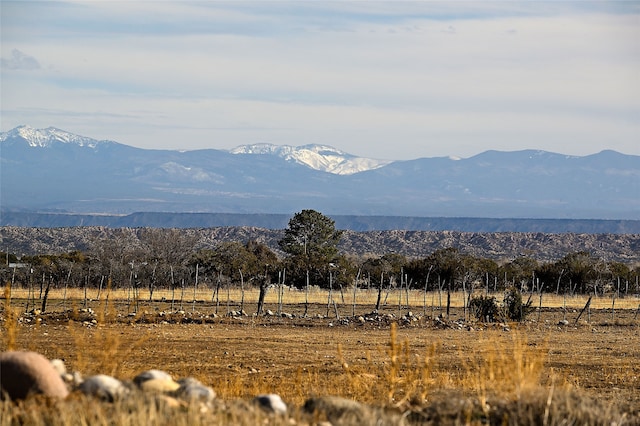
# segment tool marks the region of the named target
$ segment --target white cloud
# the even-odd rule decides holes
[[[93,137],[105,137],[140,146],[181,148],[226,147],[261,141],[286,144],[325,143],[358,154],[392,159],[451,154],[466,156],[488,149],[547,149],[582,155],[608,148],[639,155],[640,116],[640,12],[618,5],[622,10],[605,11],[603,5],[515,3],[477,3],[470,10],[450,2],[369,3],[349,2],[315,3],[240,3],[224,6],[214,3],[147,2],[79,2],[46,10],[35,9],[21,15],[7,27],[3,18],[2,131],[16,124],[53,125]],[[18,46],[45,65],[36,73],[15,73],[4,62]],[[22,30],[24,22],[38,25],[28,33]],[[23,10],[18,3],[12,3],[14,16]]]
[[[33,70],[40,69],[40,65],[38,61],[33,57],[26,54],[17,49],[13,49],[11,52],[11,56],[7,58],[3,57],[0,60],[0,64],[3,69],[12,70]]]

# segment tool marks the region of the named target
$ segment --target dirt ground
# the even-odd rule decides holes
[[[361,390],[354,384],[353,371],[364,377],[379,375],[390,362],[391,339],[400,343],[408,355],[404,368],[409,369],[414,365],[408,356],[431,359],[432,392],[439,386],[455,386],[455,379],[481,367],[478,360],[490,358],[499,363],[502,358],[497,352],[515,348],[508,356],[517,357],[530,350],[540,361],[539,382],[544,386],[569,386],[601,401],[615,403],[634,415],[640,415],[640,317],[634,309],[617,310],[595,309],[576,322],[579,313],[577,309],[546,308],[534,313],[523,324],[484,324],[462,320],[464,313],[460,307],[452,309],[449,318],[437,319],[431,316],[435,311],[414,307],[412,316],[408,316],[409,308],[387,307],[376,315],[370,314],[373,306],[358,306],[356,316],[351,316],[351,305],[341,305],[336,318],[336,309],[319,303],[310,305],[306,317],[302,317],[300,304],[282,306],[282,311],[296,313],[290,317],[275,314],[270,316],[227,315],[226,306],[218,306],[219,315],[214,315],[214,304],[186,305],[183,312],[165,314],[152,304],[141,303],[135,315],[130,312],[130,305],[120,302],[100,321],[80,306],[68,311],[35,316],[21,315],[15,333],[14,348],[40,352],[50,358],[63,358],[70,369],[88,373],[105,373],[129,379],[144,370],[155,368],[166,370],[176,377],[193,376],[212,386],[221,398],[249,398],[260,393],[276,392],[291,403],[302,404],[308,395],[339,394],[368,402],[382,402],[380,393],[366,391],[377,381],[361,381]],[[466,392],[481,392],[470,383]],[[391,335],[391,323],[397,324],[396,336]],[[0,349],[5,350],[8,341],[4,338]]]

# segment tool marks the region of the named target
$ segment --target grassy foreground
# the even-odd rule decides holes
[[[350,294],[335,294],[328,310],[328,293],[308,294],[290,291],[283,296],[269,293],[265,309],[296,314],[293,318],[280,316],[228,316],[227,311],[238,310],[242,296],[238,290],[221,293],[217,301],[208,293],[193,298],[194,289],[186,290],[180,307],[170,294],[156,293],[151,303],[143,293],[136,298],[125,292],[84,299],[83,293],[51,293],[47,313],[33,315],[25,314],[29,296],[15,291],[5,295],[1,313],[2,337],[0,349],[35,350],[50,358],[63,358],[69,368],[87,374],[105,373],[126,380],[151,367],[165,370],[177,378],[192,376],[215,388],[219,401],[206,411],[193,406],[173,408],[159,400],[142,397],[105,404],[74,394],[66,401],[45,401],[34,397],[20,403],[0,402],[0,425],[25,424],[247,424],[318,424],[325,419],[337,424],[640,424],[640,320],[636,314],[637,298],[613,300],[616,311],[611,311],[612,298],[593,302],[591,312],[574,322],[587,299],[566,299],[561,296],[545,296],[542,310],[524,324],[484,324],[463,320],[462,295],[454,295],[449,319],[434,320],[441,312],[437,294],[410,294],[408,301],[398,294],[387,295],[387,303],[377,317],[370,316],[377,293],[358,293],[354,304]],[[336,395],[366,404],[361,413],[351,416],[330,410],[307,412],[302,407],[310,397]],[[247,402],[257,394],[277,392],[291,408],[286,416],[267,415]],[[247,313],[255,310],[254,294],[244,292]],[[570,326],[557,325],[565,317]],[[301,317],[308,299],[307,317]],[[97,314],[89,315],[85,309],[92,308]]]

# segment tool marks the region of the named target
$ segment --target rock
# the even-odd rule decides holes
[[[560,321],[559,321],[558,325],[561,326],[565,326],[569,325],[569,321],[565,319],[564,319]]]
[[[167,373],[161,370],[153,369],[142,372],[135,377],[134,377],[133,381],[136,385],[140,387],[143,382],[156,379],[169,380],[173,381],[173,378]]]
[[[61,376],[63,380],[66,384],[72,388],[77,388],[83,381],[82,375],[77,371],[76,371],[72,373],[66,373]]]
[[[187,405],[184,401],[180,401],[177,399],[171,396],[165,395],[158,395],[156,400],[166,405],[167,407],[172,408],[177,408],[186,407]]]
[[[59,374],[63,381],[68,387],[72,389],[77,387],[83,381],[80,373],[76,371],[72,373],[67,372],[67,370],[63,360],[59,359],[54,359],[50,361],[54,368]]]
[[[375,426],[398,425],[405,424],[401,413],[396,410],[389,410],[368,406],[355,401],[339,397],[331,396],[308,398],[302,409],[313,416],[316,425],[321,424],[324,419],[334,426],[347,425]]]
[[[50,361],[50,362],[56,371],[57,371],[60,376],[64,376],[67,372],[66,367],[63,360],[59,359],[54,359]]]
[[[287,414],[287,407],[279,395],[275,394],[265,394],[256,396],[252,402],[263,410],[267,412],[278,414]]]
[[[129,393],[129,389],[119,380],[113,377],[106,375],[101,374],[89,377],[80,384],[78,388],[82,393],[107,401],[112,402],[125,396]]]
[[[175,393],[176,396],[182,399],[190,402],[197,401],[209,404],[215,399],[216,395],[215,391],[210,387],[203,384],[195,378],[188,378],[180,379],[178,382],[180,386]]]
[[[180,384],[176,382],[170,378],[157,378],[143,381],[138,386],[141,390],[145,392],[158,393],[168,393],[176,391],[180,388]]]
[[[69,392],[63,380],[57,370],[47,358],[35,352],[9,351],[0,354],[0,398],[6,393],[10,399],[24,399],[30,394],[41,394],[55,398],[65,398]]]
[[[331,396],[326,396],[322,397],[317,397],[308,399],[303,406],[303,410],[308,413],[320,418],[324,418],[333,424],[364,424],[367,416],[367,410],[365,406],[355,401],[339,397]]]
[[[187,378],[182,378],[177,381],[181,386],[185,386],[193,384],[203,384],[199,380],[193,377],[185,377]]]

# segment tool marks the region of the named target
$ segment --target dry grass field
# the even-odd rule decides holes
[[[228,315],[240,310],[243,294],[237,289],[222,290],[216,299],[210,291],[190,289],[181,294],[156,291],[150,303],[146,292],[135,295],[126,290],[87,294],[78,290],[55,290],[50,293],[46,313],[31,316],[25,312],[41,306],[39,297],[22,288],[4,294],[0,350],[15,349],[38,351],[49,358],[63,358],[69,368],[87,375],[102,373],[128,380],[147,368],[163,369],[177,378],[192,376],[215,388],[219,403],[206,412],[189,408],[176,409],[142,401],[99,403],[74,394],[67,400],[56,403],[35,398],[19,403],[0,402],[0,425],[27,424],[316,424],[328,419],[334,424],[640,424],[640,302],[636,297],[592,299],[591,309],[576,320],[588,298],[544,295],[541,309],[529,315],[524,324],[481,324],[465,316],[462,294],[453,295],[448,319],[440,307],[440,295],[446,304],[446,295],[409,293],[382,293],[387,302],[377,315],[372,314],[378,292],[358,290],[333,293],[331,301],[326,291],[303,292],[286,289],[279,296],[275,288],[267,296],[265,308],[274,315],[255,316],[257,291],[244,291],[244,310],[249,315]],[[352,418],[329,413],[311,414],[301,409],[309,397],[339,396],[367,404],[367,416]],[[291,408],[286,416],[267,415],[249,405],[250,398],[263,393],[278,393]],[[90,307],[96,315],[85,312]]]

